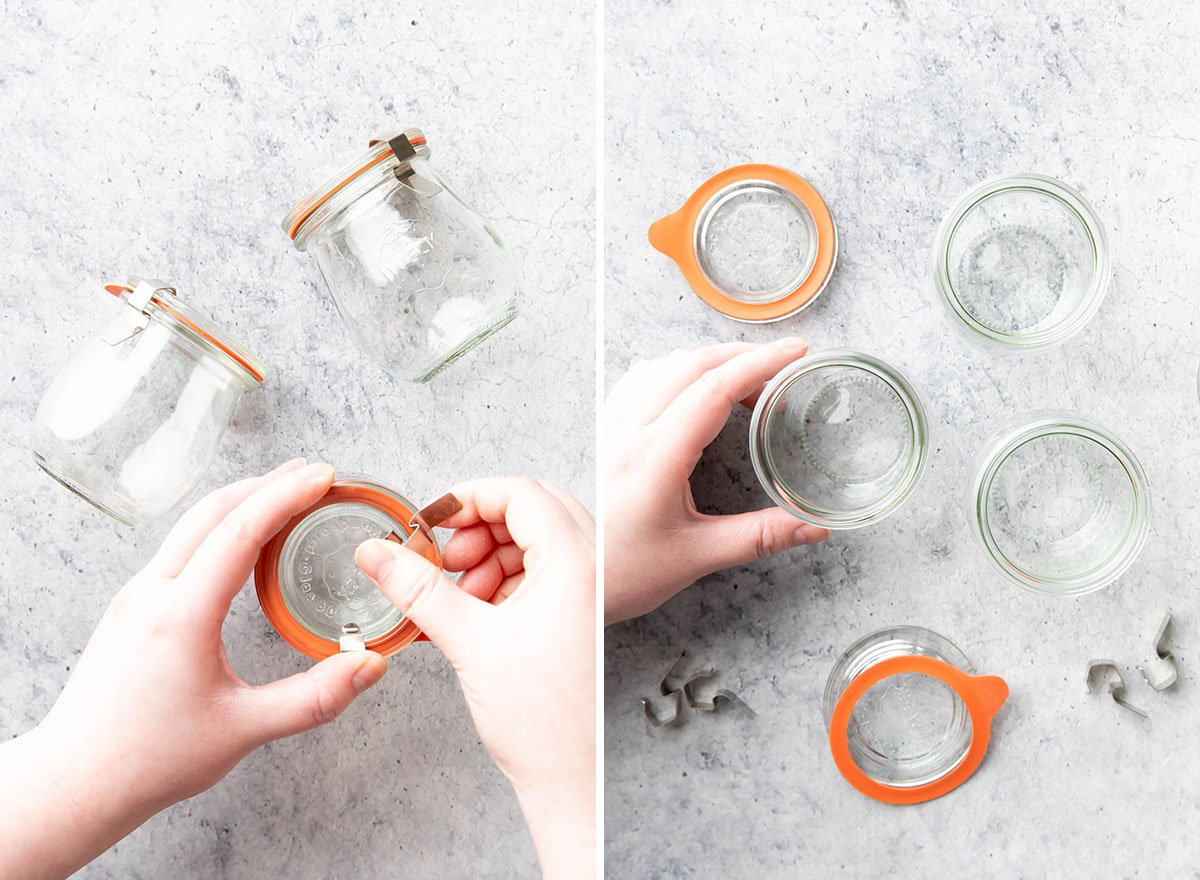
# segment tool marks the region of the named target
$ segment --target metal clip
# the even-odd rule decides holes
[[[408,524],[412,532],[406,537],[393,533],[387,538],[398,542],[422,556],[434,544],[433,529],[462,509],[462,503],[452,494],[447,493],[415,513]]]
[[[1170,688],[1175,685],[1178,679],[1178,672],[1175,658],[1171,651],[1166,647],[1167,643],[1166,635],[1172,620],[1172,613],[1168,610],[1160,624],[1154,639],[1155,651],[1160,667],[1166,667],[1166,672],[1159,676],[1151,677],[1142,666],[1137,667],[1143,678],[1154,690],[1160,692]]]
[[[1107,659],[1096,659],[1088,663],[1085,681],[1088,694],[1094,693],[1096,688],[1093,684],[1094,672],[1103,671],[1104,675],[1102,680],[1108,682],[1110,695],[1118,705],[1144,718],[1148,718],[1148,712],[1129,703],[1125,699],[1126,685],[1123,677],[1114,661]]]
[[[356,623],[351,622],[342,625],[342,634],[339,640],[340,652],[366,651],[365,639],[362,634],[361,629]]]
[[[398,162],[394,170],[396,178],[405,186],[420,197],[429,198],[437,195],[443,191],[443,187],[435,181],[421,175],[413,169],[411,162],[418,154],[406,135],[402,133],[387,142]]]
[[[101,339],[110,346],[117,346],[143,331],[148,326],[150,318],[149,304],[156,294],[162,293],[174,297],[177,291],[162,282],[130,278],[134,285],[125,298],[121,312],[113,318],[101,333]]]

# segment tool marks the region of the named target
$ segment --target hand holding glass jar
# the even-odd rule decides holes
[[[0,876],[60,878],[76,871],[165,807],[212,787],[258,745],[332,722],[358,695],[383,677],[387,663],[371,651],[334,655],[301,674],[260,686],[249,686],[230,668],[220,634],[232,600],[245,584],[262,544],[290,518],[326,493],[333,479],[332,467],[297,459],[266,475],[237,483],[212,493],[179,520],[149,564],[119,591],[98,625],[57,702],[37,729],[0,746],[0,778],[22,795],[0,803]]]
[[[552,485],[532,479],[497,479],[462,483],[451,490],[463,508],[441,524],[456,530],[442,553],[445,570],[463,573],[455,585],[428,559],[399,544],[377,538],[359,545],[357,564],[442,651],[456,670],[479,735],[518,796],[547,880],[593,877],[595,858],[595,673],[595,615],[596,587],[594,521],[576,500]]]
[[[688,481],[705,448],[718,436],[736,404],[753,407],[765,384],[787,365],[807,354],[807,343],[799,338],[785,338],[769,344],[731,343],[677,351],[655,361],[636,363],[615,385],[606,403],[606,501],[605,620],[612,623],[647,613],[706,574],[827,538],[828,529],[800,521],[779,507],[726,516],[699,514]]]

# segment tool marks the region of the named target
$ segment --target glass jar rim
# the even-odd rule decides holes
[[[297,248],[303,250],[306,237],[327,219],[371,189],[382,179],[386,179],[399,163],[391,147],[392,140],[401,135],[406,136],[419,158],[429,158],[430,152],[426,136],[421,129],[412,127],[380,139],[372,139],[367,150],[352,161],[347,162],[299,201],[282,221],[282,229],[294,241]]]
[[[1129,448],[1111,432],[1086,418],[1070,412],[1042,412],[1025,416],[1020,422],[999,432],[983,447],[967,499],[969,524],[992,563],[1008,581],[1039,595],[1058,596],[1078,596],[1095,592],[1111,584],[1127,571],[1136,560],[1148,539],[1151,510],[1149,481],[1141,464]],[[1131,523],[1120,545],[1099,568],[1071,577],[1051,577],[1028,572],[1016,564],[1003,552],[991,531],[987,503],[995,478],[1010,456],[1031,441],[1054,436],[1072,436],[1092,441],[1102,447],[1124,470],[1130,481],[1134,507]]]
[[[161,318],[165,326],[198,345],[205,351],[216,356],[220,362],[232,368],[236,375],[250,388],[256,387],[262,383],[269,371],[264,362],[243,345],[209,319],[188,306],[175,295],[162,296],[157,290],[146,304],[146,314],[151,317]],[[105,291],[117,298],[127,297],[133,290],[134,285],[129,283],[111,283],[104,285]]]
[[[931,253],[931,276],[937,293],[958,324],[976,338],[1013,350],[1031,351],[1057,345],[1079,332],[1095,315],[1106,296],[1112,271],[1112,263],[1106,230],[1095,208],[1076,190],[1056,178],[1033,173],[1019,173],[1002,175],[988,179],[965,192],[954,202],[939,224]],[[1059,323],[1035,332],[1009,333],[992,328],[976,319],[962,302],[955,289],[949,265],[950,248],[958,228],[967,215],[986,200],[1007,191],[1033,192],[1057,200],[1078,219],[1087,233],[1093,256],[1093,271],[1088,287],[1077,308]]]
[[[877,358],[858,351],[843,349],[805,356],[784,368],[766,385],[752,413],[749,431],[749,443],[752,466],[762,487],[776,504],[803,522],[835,530],[855,529],[878,521],[897,511],[911,495],[923,474],[928,456],[928,426],[923,404],[914,387],[896,370]],[[783,491],[771,474],[766,446],[766,429],[771,410],[788,388],[801,377],[814,371],[832,367],[847,367],[865,370],[887,385],[902,403],[909,421],[912,442],[905,470],[893,489],[877,502],[849,512],[839,512],[805,507],[797,497]]]
[[[254,575],[256,593],[265,616],[282,638],[295,649],[317,661],[340,652],[340,643],[319,636],[304,626],[291,614],[284,599],[280,571],[285,546],[290,535],[314,513],[324,507],[348,502],[365,504],[381,511],[403,528],[405,538],[414,531],[411,521],[418,511],[417,506],[400,494],[371,478],[355,475],[344,475],[334,480],[330,489],[322,498],[289,520],[279,532],[264,545],[255,564]],[[366,642],[366,648],[386,657],[397,652],[419,638],[422,632],[405,614],[390,631]],[[427,560],[440,568],[442,563],[440,548],[435,537],[431,537],[430,546],[423,554]]]

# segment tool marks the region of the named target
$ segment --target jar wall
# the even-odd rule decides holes
[[[36,462],[58,481],[123,522],[138,525],[155,519],[180,501],[207,470],[245,386],[240,379],[161,321],[153,320],[145,330],[115,347],[94,338],[77,351],[49,386],[40,403],[32,427],[32,446]]]
[[[519,286],[516,270],[494,229],[447,188],[432,196],[420,195],[400,182],[390,178],[364,194],[341,214],[321,224],[304,245],[312,253],[357,346],[398,378],[423,383],[516,317]],[[411,164],[422,177],[437,180],[425,162],[418,159]]]

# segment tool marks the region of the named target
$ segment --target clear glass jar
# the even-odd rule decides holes
[[[166,283],[132,278],[125,284],[106,285],[106,290],[123,301],[119,312],[101,332],[73,354],[43,395],[32,425],[31,443],[36,463],[58,482],[125,524],[138,525],[154,520],[182,500],[206,472],[243,393],[259,387],[267,370],[260,360],[201,315],[188,308]]]
[[[750,422],[750,454],[757,477],[774,502],[803,521],[832,529],[854,529],[880,520],[897,510],[914,490],[924,470],[928,449],[928,430],[923,406],[915,390],[897,371],[874,357],[853,351],[833,351],[800,359],[782,370],[762,391]]]
[[[1133,564],[1149,536],[1150,496],[1147,476],[1133,453],[1108,430],[1070,413],[1045,413],[1032,416],[998,434],[983,449],[968,498],[968,519],[990,560],[1008,581],[1042,595],[1083,595],[1100,589],[1116,580]]]
[[[368,477],[346,476],[336,480],[324,498],[294,517],[264,546],[256,563],[254,579],[261,607],[272,626],[295,649],[318,661],[340,651],[347,632],[360,636],[364,647],[388,657],[422,636],[419,629],[385,597],[355,563],[355,550],[365,540],[382,538],[406,543],[440,568],[440,548],[431,528],[440,520],[426,521],[415,505],[386,486]]]
[[[969,338],[1013,351],[1034,350],[1059,344],[1079,332],[1097,312],[1107,292],[1111,274],[1111,259],[1106,233],[1096,210],[1078,193],[1058,180],[1034,174],[1003,176],[982,183],[957,199],[937,230],[932,256],[932,284],[955,322]]]
[[[868,635],[847,649],[832,668],[823,696],[823,711],[835,760],[848,781],[865,794],[890,803],[918,803],[944,794],[963,782],[977,768],[987,747],[991,718],[1007,698],[1007,685],[995,676],[977,676],[972,663],[956,645],[935,632],[915,626],[897,626]]]
[[[837,226],[825,201],[809,182],[791,171],[771,165],[755,164],[728,168],[703,183],[677,211],[655,222],[648,231],[651,245],[675,261],[690,286],[710,307],[737,320],[756,323],[782,320],[803,310],[823,292],[835,268],[838,250]]]
[[[344,167],[306,197],[290,213],[282,224],[298,250],[311,252],[354,341],[362,351],[399,379],[424,383],[517,317],[518,273],[494,228],[441,183],[427,162],[430,153],[424,134],[415,128],[379,141],[373,141],[367,153]]]

